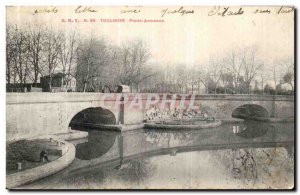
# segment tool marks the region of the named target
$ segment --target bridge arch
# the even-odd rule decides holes
[[[107,109],[105,109],[101,107],[89,107],[78,112],[73,116],[69,123],[69,125],[70,127],[82,124],[115,124],[117,123],[117,119],[114,113],[111,111]]]
[[[245,104],[235,108],[232,112],[232,117],[237,118],[257,117],[266,117],[266,118],[270,116],[270,115],[267,109],[260,105],[254,104]]]

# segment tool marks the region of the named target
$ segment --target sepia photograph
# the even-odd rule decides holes
[[[295,73],[296,8],[292,5],[238,6],[87,6],[80,5],[73,6],[6,6],[5,30],[6,126],[6,160],[6,189],[11,190],[221,190],[295,190],[295,106],[296,102]]]

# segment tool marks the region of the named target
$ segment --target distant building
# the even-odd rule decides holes
[[[130,87],[131,86],[123,85],[118,85],[117,88],[117,93],[130,93],[131,92]]]
[[[288,83],[282,83],[280,86],[281,89],[285,91],[292,91],[293,90],[292,86]]]
[[[51,91],[54,92],[75,92],[76,90],[76,78],[71,75],[69,75],[61,73],[57,73],[52,75],[51,87]],[[41,86],[43,90],[43,92],[48,92],[50,91],[49,80],[50,82],[50,77],[48,74],[47,76],[41,77],[40,80]]]

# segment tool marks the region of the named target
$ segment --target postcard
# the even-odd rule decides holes
[[[294,189],[295,175],[294,153],[295,139],[295,10],[293,6],[119,6],[6,6],[6,187],[10,190],[215,190],[254,190]]]

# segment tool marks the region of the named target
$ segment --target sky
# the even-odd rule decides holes
[[[294,15],[293,11],[286,13],[291,9],[287,7],[281,9],[282,13],[278,14],[280,7],[229,7],[224,16],[218,14],[222,14],[226,7],[189,7],[185,6],[180,10],[180,6],[158,7],[125,7],[100,7],[94,6],[82,13],[75,13],[77,6],[62,7],[60,6],[50,6],[48,7],[7,7],[6,14],[7,23],[23,26],[42,24],[46,26],[51,26],[55,29],[67,32],[73,29],[77,29],[81,34],[86,35],[93,34],[100,37],[104,37],[111,43],[119,45],[128,43],[128,41],[139,39],[144,40],[148,45],[152,54],[151,62],[170,65],[175,64],[184,64],[191,66],[207,63],[211,56],[219,55],[222,56],[228,52],[235,48],[242,48],[248,46],[257,45],[259,55],[266,67],[271,66],[279,61],[290,57],[293,58],[294,52]],[[100,22],[100,19],[122,19],[126,22]],[[129,19],[134,20],[163,20],[163,22],[130,22]],[[80,22],[61,22],[69,19],[78,19]],[[239,15],[227,15],[231,13],[237,13],[240,8],[243,13]],[[82,22],[85,19],[95,19],[97,22]],[[255,13],[257,9],[266,11],[264,13]],[[84,11],[84,6],[76,11]],[[34,14],[35,9],[42,13]],[[169,13],[178,11],[182,13]],[[187,11],[182,15],[183,10]],[[139,13],[133,13],[134,10]],[[50,13],[45,12],[46,9]],[[88,12],[92,10],[96,12]]]

